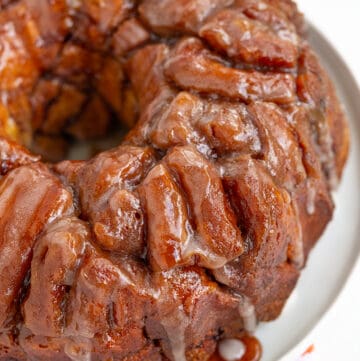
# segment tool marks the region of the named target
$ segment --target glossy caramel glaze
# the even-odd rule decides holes
[[[173,360],[207,361],[213,355],[219,340],[241,336],[253,331],[257,323],[278,317],[296,282],[310,250],[332,217],[333,209],[331,190],[340,178],[347,156],[349,143],[348,128],[332,84],[306,40],[303,18],[291,0],[51,0],[0,1],[0,360],[108,361]],[[131,129],[118,147],[101,153],[87,161],[64,161],[46,164],[24,147],[48,154],[47,159],[62,159],[69,138],[86,139],[105,134],[114,119]],[[253,352],[251,360],[259,358],[259,347],[249,338],[243,338]]]

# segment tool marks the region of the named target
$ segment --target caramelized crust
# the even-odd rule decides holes
[[[253,331],[258,321],[267,321],[278,317],[297,280],[311,249],[332,217],[333,207],[331,192],[340,177],[348,154],[349,132],[332,84],[306,40],[303,19],[292,0],[91,0],[28,0],[0,1],[0,360],[109,361],[208,360],[220,338],[240,336]],[[64,161],[46,164],[24,147],[47,154],[47,160],[57,161],[64,158],[70,139],[84,140],[106,134],[114,119],[130,130],[121,144],[86,161]]]

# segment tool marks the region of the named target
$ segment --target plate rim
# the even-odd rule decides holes
[[[360,101],[356,103],[353,99],[360,99],[360,84],[348,65],[346,61],[332,43],[321,30],[319,30],[313,22],[307,20],[307,40],[315,52],[321,59],[321,65],[326,69],[329,74],[331,79],[335,85],[337,94],[341,99],[344,111],[348,119],[356,119],[356,114],[360,114]],[[305,350],[308,337],[314,332],[321,323],[334,308],[334,307],[343,294],[356,267],[360,262],[360,242],[358,242],[356,249],[350,261],[342,283],[337,294],[332,299],[325,310],[321,313],[319,317],[316,321],[299,340],[294,344],[281,356],[279,361],[293,361],[298,359]],[[342,98],[337,85],[333,76],[334,69],[328,67],[326,62],[323,59],[324,55],[320,56],[314,44],[315,42],[324,44],[322,52],[333,58],[333,62],[337,63],[342,66],[335,70],[339,73],[337,77],[341,76],[344,80],[339,84],[347,83],[347,88],[351,89],[355,92],[351,98],[347,97]],[[357,137],[360,140],[360,124],[352,128],[352,122],[349,121],[350,132],[351,138]],[[350,152],[353,148],[350,142]],[[347,165],[346,163],[344,172],[346,172]],[[349,152],[348,162],[350,158]],[[333,195],[337,193],[334,191]]]

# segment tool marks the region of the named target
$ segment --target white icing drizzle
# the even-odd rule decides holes
[[[324,126],[322,123],[319,127],[319,133],[320,143],[323,149],[321,156],[321,161],[324,165],[329,184],[332,189],[336,189],[338,185],[339,181],[337,173],[335,161],[335,157],[334,153],[332,149],[333,141],[329,128],[327,124]]]
[[[73,8],[76,9],[80,8],[81,6],[81,0],[67,0],[67,4],[68,6]]]
[[[244,327],[245,330],[251,333],[255,331],[257,323],[257,319],[254,305],[252,303],[247,297],[243,295],[237,294],[236,296],[238,297],[239,301],[238,309],[240,317],[243,319]]]
[[[329,125],[324,117],[324,115],[313,112],[313,115],[317,130],[318,140],[315,144],[317,143],[319,147],[320,157],[321,164],[323,165],[327,178],[329,186],[333,189],[337,188],[339,181],[336,168],[335,155],[333,149],[333,139],[330,130]]]
[[[251,301],[248,297],[244,295],[239,293],[233,292],[233,296],[234,295],[238,301],[238,310],[239,314],[243,321],[244,329],[250,333],[254,332],[256,328],[257,322],[256,312],[255,307]],[[228,280],[233,278],[231,268],[226,265],[222,269],[224,273],[222,277],[221,271],[218,275],[217,273],[216,277],[217,281],[224,284],[224,285],[228,285]]]
[[[298,231],[298,237],[291,242],[292,248],[291,261],[294,266],[299,269],[303,267],[305,260],[304,253],[303,238],[302,227],[300,221],[299,211],[296,203],[292,201],[292,205],[295,215],[296,224]]]
[[[197,255],[201,257],[201,265],[207,268],[212,269],[216,269],[225,266],[228,261],[225,257],[217,255],[213,252],[205,245],[200,243],[200,240],[198,240],[193,235],[187,242],[182,252],[182,259],[190,259],[193,255]]]
[[[161,323],[165,330],[167,334],[170,343],[173,361],[186,361],[186,354],[185,333],[188,326],[190,322],[189,317],[186,315],[182,305],[180,305],[175,312],[168,316],[170,317],[165,316],[162,318]]]
[[[243,342],[239,340],[235,339],[226,339],[219,342],[218,349],[219,353],[222,358],[227,361],[235,361],[240,359],[245,355],[246,349],[246,348]]]
[[[312,215],[315,213],[315,209],[316,191],[316,187],[313,180],[311,179],[307,179],[307,185],[306,183],[307,191],[307,198],[306,207],[308,215]]]

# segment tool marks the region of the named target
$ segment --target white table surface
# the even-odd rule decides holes
[[[333,306],[312,332],[306,338],[302,343],[303,350],[313,343],[314,352],[303,360],[322,361],[360,361],[360,260],[356,266],[344,289]],[[360,84],[360,0],[297,0],[300,9],[304,12],[306,16],[328,39],[332,43],[342,56],[357,79],[358,84]],[[296,352],[281,361],[297,361]]]

